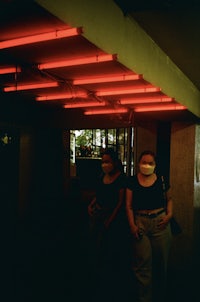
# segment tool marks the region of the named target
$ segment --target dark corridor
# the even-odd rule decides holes
[[[48,213],[38,211],[38,215],[34,222],[30,216],[18,225],[17,248],[16,275],[16,299],[23,302],[28,301],[49,301],[92,302],[120,302],[118,301],[130,302],[134,301],[134,283],[129,269],[121,276],[121,280],[122,291],[119,291],[118,297],[113,300],[108,296],[101,284],[96,284],[93,264],[93,260],[91,254],[92,248],[88,232],[87,203],[85,199],[86,193],[84,191],[84,198],[81,191],[76,188],[66,199],[59,199],[60,205],[59,209],[52,208]],[[192,274],[184,275],[184,268],[182,272],[170,272],[168,295],[167,301],[176,302],[186,302],[188,301],[197,302],[196,287]],[[116,285],[116,291],[120,289]]]

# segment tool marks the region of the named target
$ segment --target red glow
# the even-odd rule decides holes
[[[146,87],[142,86],[144,87],[137,87],[130,89],[123,89],[117,90],[119,89],[114,90],[100,91],[96,92],[96,95],[99,96],[108,96],[112,95],[129,94],[143,93],[152,92],[158,92],[162,89],[155,87]]]
[[[85,98],[87,97],[87,93],[86,92],[82,92],[78,91],[73,93],[58,94],[50,95],[40,96],[36,97],[36,101],[45,101],[56,100],[60,100],[74,98],[78,97]]]
[[[0,66],[0,74],[7,74],[12,73],[21,72],[21,68],[19,67],[3,67],[1,68]]]
[[[99,83],[115,82],[122,81],[126,81],[142,79],[142,77],[141,75],[133,74],[134,75],[129,75],[109,76],[93,78],[78,79],[73,81],[73,84],[76,85],[90,84]]]
[[[3,88],[4,92],[16,91],[25,90],[38,89],[42,88],[57,87],[58,85],[58,83],[56,82],[50,82],[48,83],[41,83],[25,85],[18,85],[14,86],[6,87],[4,89]]]
[[[37,65],[40,70],[47,69],[57,68],[64,67],[80,65],[96,63],[111,61],[115,60],[116,59],[116,55],[111,55],[108,54],[104,55],[99,55],[88,57],[79,58],[66,60],[57,62],[53,62],[41,64]]]
[[[22,45],[24,45],[38,42],[52,40],[58,39],[75,36],[81,34],[82,32],[83,31],[79,28],[69,28],[71,29],[60,30],[52,32],[40,34],[29,36],[18,38],[0,42],[0,49],[3,49],[17,46]]]
[[[75,103],[67,104],[62,107],[67,108],[74,108],[89,107],[94,107],[101,106],[105,106],[106,103],[104,102],[86,102],[88,103],[84,102],[85,103],[81,102],[83,103]]]
[[[133,110],[136,112],[145,112],[156,111],[160,111],[175,110],[173,111],[178,110],[183,110],[188,109],[184,106],[175,104],[174,105],[170,105],[156,106],[151,106],[137,107]]]
[[[121,99],[120,102],[122,104],[128,104],[126,105],[131,104],[129,105],[134,104],[151,103],[156,103],[169,102],[173,101],[173,99],[169,97],[158,97],[154,96],[156,97],[137,98],[125,99]]]
[[[107,109],[93,110],[89,110],[84,112],[85,115],[95,115],[108,114],[112,114],[127,113],[128,109],[124,108],[120,108],[122,109]]]

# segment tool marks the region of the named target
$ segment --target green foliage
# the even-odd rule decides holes
[[[80,130],[78,134],[78,131],[76,131],[76,147],[86,146],[90,146],[92,143],[92,130],[88,129],[84,130]]]

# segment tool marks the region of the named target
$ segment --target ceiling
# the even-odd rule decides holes
[[[129,120],[132,112],[137,112],[138,116],[142,115],[162,119],[187,118],[192,116],[187,110],[164,112],[153,112],[140,113],[139,110],[147,106],[158,105],[180,105],[173,99],[169,101],[168,96],[164,95],[159,87],[154,86],[144,80],[141,75],[137,75],[117,61],[117,54],[107,54],[89,41],[81,34],[84,28],[77,28],[78,35],[63,38],[25,44],[9,47],[0,42],[0,68],[15,66],[14,72],[0,74],[1,99],[23,99],[28,104],[33,104],[38,107],[56,110],[66,110],[73,120],[77,116],[85,115],[87,110],[94,114],[94,110],[122,110],[126,113],[119,113]],[[186,9],[170,6],[171,1],[163,1],[169,8],[154,6],[157,1],[139,1],[144,5],[138,6],[130,5],[130,1],[115,1],[125,14],[130,14],[145,30],[152,38],[200,90],[200,79],[199,75],[200,65],[200,44],[199,40],[200,24],[196,4],[188,0]],[[5,41],[57,31],[57,35],[63,30],[71,30],[70,26],[57,18],[32,1],[20,1],[9,0],[0,2],[0,15],[1,41]],[[29,85],[46,83],[56,85],[56,87],[38,88]],[[42,65],[48,63],[57,63],[62,62],[60,67]],[[65,105],[79,107],[64,109]],[[92,59],[91,63],[83,60]],[[106,115],[107,120],[113,115]],[[130,99],[135,101],[130,105]]]
[[[161,48],[200,90],[200,79],[199,75],[200,65],[200,17],[199,19],[200,11],[200,1],[198,0],[142,0],[138,1],[122,0],[114,0],[121,8],[125,14],[130,14]]]

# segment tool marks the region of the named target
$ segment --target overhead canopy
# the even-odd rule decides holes
[[[56,1],[50,0],[24,1],[13,0],[0,3],[0,25],[1,29],[0,52],[1,116],[1,121],[7,122],[19,119],[25,123],[41,125],[53,124],[57,126],[73,128],[100,127],[124,127],[128,125],[133,125],[133,121],[143,121],[147,119],[155,119],[160,121],[177,119],[199,121],[200,113],[200,108],[199,104],[200,96],[198,88],[182,72],[130,15],[125,15],[115,1],[109,0],[94,1],[90,0],[60,0]]]
[[[196,116],[200,118],[200,92],[194,85],[169,58],[142,29],[130,16],[125,16],[118,6],[112,1],[105,0],[97,1],[87,0],[83,1],[79,0],[72,1],[68,0],[37,0],[37,2],[46,8],[47,10],[72,26],[83,26],[84,30],[83,36],[107,53],[117,53],[118,61],[128,68],[137,73],[142,74],[144,79],[156,86],[160,87],[165,94],[176,99],[176,101],[185,106]]]

